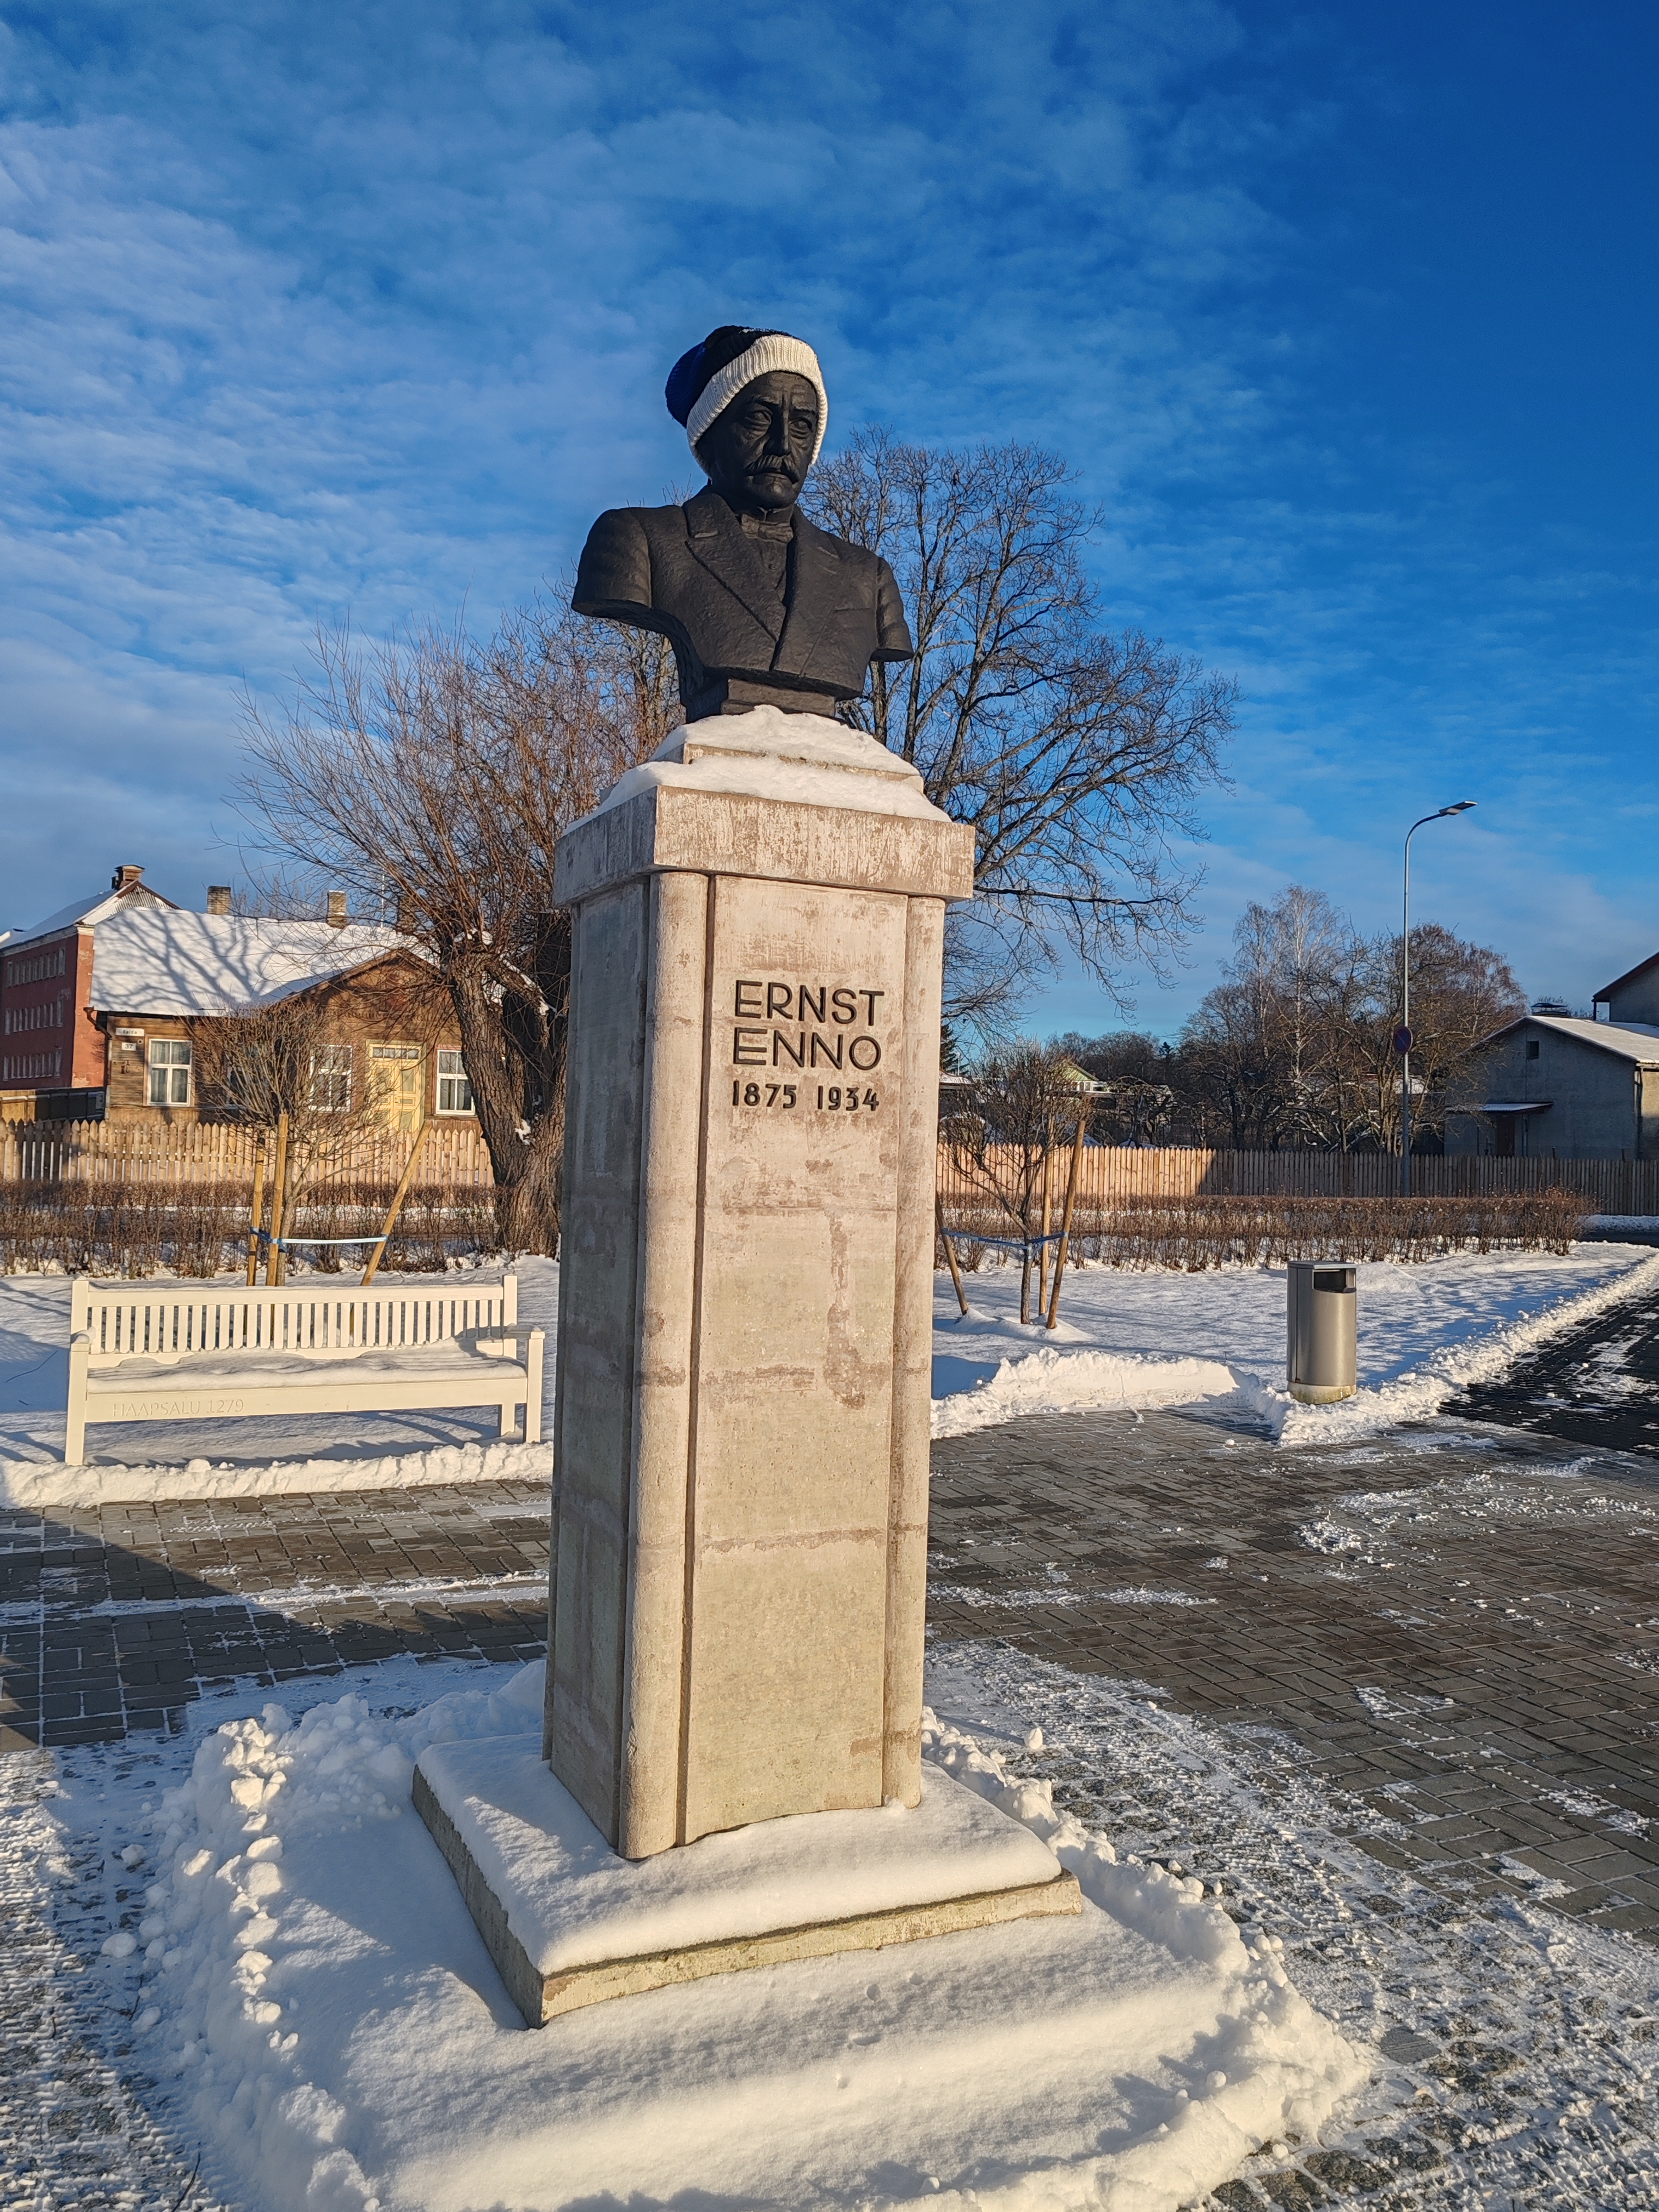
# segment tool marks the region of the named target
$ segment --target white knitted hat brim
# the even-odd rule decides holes
[[[818,399],[817,438],[808,465],[816,462],[827,429],[828,396],[816,353],[804,342],[782,333],[766,333],[716,374],[696,400],[685,423],[688,440],[695,453],[697,442],[721,412],[745,386],[763,375],[780,370],[802,375],[815,386]]]

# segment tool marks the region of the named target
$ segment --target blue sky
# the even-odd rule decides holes
[[[131,860],[186,902],[237,872],[230,785],[240,684],[280,696],[319,617],[373,632],[430,613],[488,617],[568,564],[599,507],[662,497],[690,465],[659,397],[667,363],[713,323],[754,319],[799,330],[822,354],[836,430],[878,419],[918,440],[1030,437],[1066,451],[1106,515],[1096,568],[1111,611],[1238,677],[1247,698],[1227,790],[1206,802],[1204,926],[1168,986],[1132,978],[1139,1023],[1171,1031],[1212,981],[1239,906],[1296,879],[1322,887],[1370,928],[1396,913],[1399,836],[1415,814],[1467,795],[1480,811],[1418,840],[1419,909],[1507,952],[1528,989],[1577,1000],[1658,945],[1655,385],[1657,17],[1636,5],[1213,4],[1208,0],[1058,5],[562,5],[53,0],[0,10],[0,923],[26,924]],[[1066,976],[1032,1010],[1035,1026],[1105,1026],[1115,1018],[1091,986]]]

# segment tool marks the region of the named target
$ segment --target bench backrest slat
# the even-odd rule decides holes
[[[314,1281],[270,1288],[230,1285],[97,1283],[82,1277],[72,1285],[70,1334],[88,1334],[91,1366],[111,1365],[129,1358],[259,1351],[308,1355],[410,1347],[446,1342],[473,1333],[514,1328],[517,1321],[517,1279],[510,1275],[499,1281],[416,1285],[329,1286]]]

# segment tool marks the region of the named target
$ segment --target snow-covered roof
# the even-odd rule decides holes
[[[391,952],[416,952],[412,940],[388,926],[247,918],[171,909],[130,908],[100,924],[96,933],[90,1004],[96,1011],[184,1016],[219,1014],[276,1000],[352,971]]]
[[[71,902],[20,933],[20,938],[24,940],[52,935],[83,921],[94,923],[118,910],[117,893],[105,891]]]
[[[147,907],[173,911],[173,902],[142,882],[133,882],[118,889],[106,890],[70,903],[29,927],[9,933],[6,941],[19,945],[58,933],[77,925],[93,927],[117,915]]]
[[[1659,1026],[1638,1024],[1614,1024],[1575,1018],[1547,1017],[1529,1014],[1517,1018],[1481,1042],[1491,1044],[1525,1025],[1552,1031],[1643,1065],[1659,1066]]]

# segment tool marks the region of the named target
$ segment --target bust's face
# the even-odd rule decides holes
[[[775,370],[747,384],[714,421],[699,442],[696,453],[714,488],[739,507],[759,512],[785,512],[797,502],[811,462],[817,427],[817,395],[810,380],[793,372]]]

